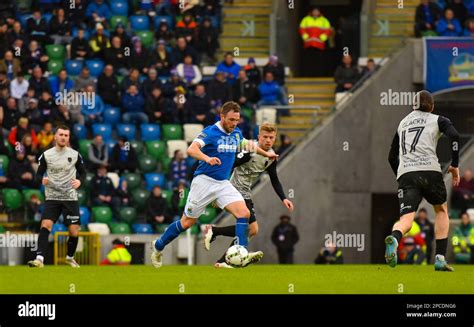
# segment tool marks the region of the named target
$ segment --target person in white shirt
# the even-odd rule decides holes
[[[25,79],[24,80],[24,76],[22,72],[19,72],[16,78],[11,81],[10,88],[11,96],[16,99],[18,100],[22,98],[23,96],[27,91],[29,86],[29,82]]]

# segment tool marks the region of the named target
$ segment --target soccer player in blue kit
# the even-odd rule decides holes
[[[181,219],[172,223],[161,237],[152,242],[152,251],[151,260],[154,267],[158,268],[162,266],[162,250],[181,233],[194,225],[207,206],[214,201],[220,208],[225,209],[236,217],[237,221],[235,229],[236,233],[237,244],[247,247],[248,243],[248,220],[251,214],[242,196],[229,181],[236,154],[242,150],[253,151],[272,160],[276,160],[279,156],[274,153],[265,151],[252,142],[245,139],[237,126],[240,119],[240,106],[236,103],[231,101],[223,104],[220,115],[220,121],[206,128],[196,137],[187,150],[187,154],[200,161],[193,178],[183,215]],[[248,260],[255,262],[259,261],[264,255],[261,251],[249,253]]]

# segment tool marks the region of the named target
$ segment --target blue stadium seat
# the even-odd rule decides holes
[[[80,209],[80,217],[81,225],[87,225],[90,221],[90,212],[88,208],[89,207],[81,206]]]
[[[20,15],[19,18],[20,23],[23,29],[26,29],[27,25],[27,23],[28,19],[32,17],[32,14],[30,13],[27,13]]]
[[[159,26],[162,21],[166,21],[168,25],[169,30],[174,30],[173,17],[169,16],[165,16],[163,15],[161,16],[155,16],[154,21],[155,30],[156,28],[157,30]]]
[[[112,151],[114,147],[117,142],[114,140],[108,140],[105,142],[108,150],[109,158],[112,153]]]
[[[52,227],[51,234],[54,236],[55,233],[58,232],[66,232],[68,230],[66,226],[64,224],[58,223],[54,223]]]
[[[132,227],[133,232],[136,234],[153,234],[153,227],[149,224],[133,224]]]
[[[53,14],[51,13],[44,13],[42,14],[42,18],[44,18],[45,19],[48,26],[49,26],[51,20],[53,16]]]
[[[83,66],[83,61],[81,60],[66,60],[65,63],[65,68],[69,76],[75,76],[79,75]]]
[[[90,60],[86,60],[86,66],[89,68],[91,76],[96,77],[97,77],[102,73],[104,66],[104,62],[101,60],[97,59],[94,59]]]
[[[159,186],[162,188],[164,188],[166,184],[166,179],[164,174],[160,173],[147,173],[145,174],[144,175],[146,184],[146,188],[149,192],[150,191],[152,190],[154,186]]]
[[[110,124],[115,125],[119,123],[121,119],[121,113],[119,108],[111,107],[104,110],[104,122]]]
[[[127,140],[134,140],[135,138],[136,133],[136,129],[135,125],[131,124],[118,124],[117,127],[117,132],[119,136],[122,136],[127,138]]]
[[[114,0],[110,2],[110,8],[113,16],[128,16],[128,4],[126,0]]]
[[[134,16],[130,16],[130,25],[132,30],[137,31],[142,31],[149,30],[149,20],[148,16],[136,15],[132,15]]]
[[[94,136],[98,135],[102,135],[104,140],[104,141],[108,141],[112,139],[112,126],[109,124],[93,124],[92,127],[93,134]]]
[[[141,126],[140,124],[141,133],[141,137],[142,141],[152,141],[159,140],[161,134],[160,125],[156,124],[142,124]]]
[[[74,124],[73,129],[73,131],[76,136],[79,140],[88,138],[87,137],[87,128],[83,125],[78,124]]]

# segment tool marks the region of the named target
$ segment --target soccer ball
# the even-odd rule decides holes
[[[228,249],[226,253],[225,258],[226,263],[235,268],[241,268],[243,265],[248,256],[248,252],[246,248],[244,246],[238,245],[233,245]]]

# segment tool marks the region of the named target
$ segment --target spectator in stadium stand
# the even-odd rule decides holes
[[[96,171],[96,175],[92,179],[90,183],[91,194],[92,204],[96,206],[108,206],[112,209],[114,217],[118,217],[118,215],[120,204],[120,198],[115,196],[115,189],[112,181],[107,175],[107,166],[101,164]]]
[[[439,36],[460,36],[462,32],[462,28],[460,23],[459,20],[454,17],[454,12],[449,8],[445,10],[444,15],[438,22],[436,28],[436,30]]]
[[[120,199],[121,206],[131,206],[132,204],[132,196],[130,191],[128,188],[128,184],[126,179],[122,178],[120,181],[119,186],[116,191],[116,194]]]
[[[118,239],[116,239],[112,242],[113,246],[111,250],[103,261],[101,261],[100,265],[117,265],[119,266],[130,265],[132,260],[132,256],[125,246],[125,243]]]
[[[5,50],[8,49],[9,44],[8,43],[8,36],[7,34],[8,26],[5,21],[1,20],[0,21],[0,57],[3,57],[4,55]]]
[[[71,43],[72,39],[71,33],[72,27],[69,20],[65,16],[65,12],[63,8],[58,8],[51,19],[49,26],[49,31],[54,42],[56,44],[66,45]]]
[[[113,65],[107,64],[98,79],[97,86],[97,90],[104,103],[116,107],[120,106],[120,99],[119,94],[120,88],[117,77],[114,74],[114,70]]]
[[[441,11],[438,5],[434,3],[429,0],[421,0],[421,2],[416,9],[415,18],[415,36],[418,37],[432,35],[436,35],[436,25],[441,15]]]
[[[37,147],[38,143],[37,137],[35,132],[34,129],[29,126],[29,122],[27,118],[23,117],[21,117],[18,121],[18,125],[12,128],[8,137],[8,142],[14,147],[17,143],[21,142],[22,139],[24,135],[30,135],[32,138],[32,145],[35,149]]]
[[[156,227],[157,224],[169,224],[173,221],[169,214],[168,203],[166,199],[162,195],[161,188],[158,186],[154,186],[150,195],[146,201],[146,212],[147,222],[151,224]]]
[[[110,48],[110,42],[108,38],[104,35],[104,27],[102,23],[97,23],[95,27],[96,31],[96,33],[91,37],[89,41],[89,45],[92,51],[93,57],[98,58],[104,58],[105,52],[107,48]]]
[[[258,101],[258,106],[277,105],[287,105],[286,99],[282,94],[280,86],[274,79],[273,73],[270,71],[264,74],[264,81],[258,86],[258,90],[261,97],[259,103]]]
[[[294,260],[293,256],[294,252],[294,248],[295,244],[299,241],[299,235],[296,227],[290,223],[291,218],[287,215],[282,215],[280,218],[280,223],[273,230],[271,237],[272,242],[277,248],[278,256],[280,264],[293,264]]]
[[[464,173],[459,182],[458,186],[453,187],[453,193],[452,198],[453,206],[463,211],[467,211],[467,209],[474,207],[474,182],[473,173],[471,169],[466,169]]]
[[[0,71],[0,88],[1,88],[7,91],[7,94],[10,89],[10,80],[9,80],[5,71]]]
[[[217,66],[216,71],[216,75],[218,71],[219,72],[224,72],[226,76],[226,80],[229,85],[234,85],[237,79],[238,73],[240,70],[240,65],[235,62],[233,54],[230,52],[226,52],[224,56],[224,61],[223,61]]]
[[[470,19],[466,20],[466,27],[465,27],[463,36],[472,37],[474,37],[474,18],[468,18]]]
[[[300,24],[299,31],[300,34],[304,43],[304,47],[305,51],[303,64],[304,70],[306,76],[324,76],[327,74],[325,66],[326,66],[325,57],[326,42],[331,34],[332,30],[329,20],[323,16],[319,8],[312,8],[306,17],[303,18]]]
[[[197,25],[194,19],[194,18],[190,12],[186,12],[183,16],[181,20],[177,22],[176,26],[176,30],[175,33],[176,37],[183,37],[185,38],[187,43],[194,46],[196,43],[197,29]]]
[[[245,139],[251,139],[252,136],[251,135],[252,130],[251,129],[248,118],[242,115],[241,114],[240,119],[238,125],[238,126],[242,133]]]
[[[178,92],[182,94],[184,89],[184,94],[187,93],[187,88],[185,83],[180,79],[176,70],[172,69],[170,72],[170,79],[164,84],[162,89],[165,96],[172,99],[176,96]]]
[[[261,74],[260,69],[256,66],[256,62],[254,58],[250,57],[247,64],[244,68],[247,75],[250,81],[254,83],[255,85],[259,85],[261,82]]]
[[[96,82],[94,78],[90,75],[90,71],[88,67],[84,66],[81,70],[80,74],[75,78],[74,82],[75,90],[79,91],[83,91],[89,86],[95,87]]]
[[[468,14],[468,11],[462,0],[452,0],[447,4],[446,8],[451,8],[449,9],[453,10],[454,15],[459,21],[462,27],[464,25]]]
[[[143,97],[140,93],[136,85],[131,84],[128,88],[126,92],[122,96],[122,104],[124,113],[122,118],[124,123],[130,123],[141,124],[148,123],[148,117],[144,111],[145,107],[145,101]]]
[[[12,29],[7,33],[8,43],[9,44],[11,45],[18,39],[22,40],[23,42],[27,40],[28,38],[27,34],[26,33],[23,29],[20,22],[19,21],[15,21],[12,26]]]
[[[67,109],[70,115],[71,119],[71,123],[74,124],[76,123],[81,125],[85,125],[85,119],[83,115],[82,114],[82,107],[80,104],[70,103],[72,104],[67,104]],[[75,140],[73,132],[71,136],[72,140],[71,141]]]
[[[88,40],[85,39],[85,32],[84,28],[80,25],[77,32],[77,36],[72,40],[71,47],[71,59],[84,59],[82,60],[88,59],[91,55],[91,51]]]
[[[424,238],[426,243],[426,255],[427,263],[430,264],[433,250],[434,230],[434,224],[428,220],[428,214],[426,208],[421,208],[418,212],[417,218],[415,218],[415,222],[419,225]]]
[[[211,99],[211,104],[213,108],[219,107],[224,103],[228,101],[232,100],[232,89],[231,85],[226,82],[226,76],[225,72],[217,70],[212,81],[208,85],[207,91]]]
[[[49,60],[49,56],[45,55],[42,49],[39,45],[37,41],[34,40],[30,42],[25,60],[22,64],[22,69],[30,74],[31,74],[36,66],[40,66],[43,71],[47,71],[47,63]]]
[[[175,150],[172,161],[171,160],[169,169],[171,180],[173,184],[173,187],[175,187],[179,184],[180,180],[186,179],[188,172],[187,164],[182,151],[180,150]]]
[[[129,71],[129,75],[125,77],[122,81],[121,86],[121,91],[122,95],[126,92],[131,85],[132,85],[136,86],[138,91],[141,92],[142,87],[142,83],[140,80],[140,73],[137,69],[133,68]]]
[[[55,126],[63,125],[68,127],[71,131],[73,127],[73,121],[67,106],[62,104],[58,104],[53,110],[52,117],[52,121]]]
[[[40,130],[41,126],[45,123],[43,123],[42,114],[39,108],[39,103],[38,99],[34,98],[30,98],[24,113],[22,113],[23,116],[28,119],[30,124],[33,128],[35,131]]]
[[[17,100],[21,100],[22,98],[27,92],[29,86],[29,82],[24,78],[24,74],[20,71],[17,75],[12,81],[10,85],[10,92],[11,96]]]
[[[335,92],[342,92],[349,91],[354,85],[358,80],[360,76],[358,69],[353,63],[351,55],[345,55],[342,59],[342,64],[338,66],[336,70],[334,75],[337,86]]]
[[[185,104],[185,110],[189,115],[189,123],[198,123],[207,126],[214,123],[214,118],[211,112],[211,98],[207,95],[204,84],[197,84],[194,94],[189,97],[188,98]]]
[[[343,264],[343,257],[342,250],[338,249],[335,245],[334,243],[331,243],[326,246],[322,248],[321,249],[314,263],[317,264]]]
[[[31,17],[27,21],[27,32],[29,36],[30,41],[33,40],[38,42],[42,44],[42,45],[51,43],[51,39],[48,34],[48,26],[46,20],[42,16],[40,9],[34,9]]]
[[[40,152],[42,152],[50,148],[54,139],[53,126],[51,122],[46,122],[43,127],[41,131],[39,132],[37,136],[38,142],[38,147]]]
[[[35,172],[30,162],[26,157],[24,148],[21,144],[15,147],[15,157],[12,158],[9,164],[8,171],[8,177],[12,186],[17,189],[21,190],[27,188],[37,188],[38,186],[35,182],[34,178]]]
[[[130,66],[130,56],[125,56],[125,49],[122,45],[121,40],[118,36],[114,36],[111,41],[111,47],[105,50],[105,61],[113,66],[118,74],[124,76],[128,75]]]
[[[66,70],[65,69],[61,69],[58,74],[57,76],[52,77],[49,81],[52,94],[55,99],[63,95],[64,92],[72,92],[74,87],[74,83],[72,79],[69,78]]]
[[[6,51],[4,57],[0,62],[0,71],[5,72],[9,80],[13,80],[21,71],[21,63],[19,59],[14,58],[13,53],[12,51]]]
[[[202,81],[202,75],[198,66],[197,65],[193,65],[192,58],[189,54],[184,57],[184,62],[177,65],[176,70],[179,77],[187,83],[188,89],[189,87],[192,91],[198,83]]]
[[[163,19],[158,26],[157,30],[155,32],[155,40],[160,41],[158,40],[162,40],[171,45],[174,40],[174,33],[169,28],[168,23],[166,19]]]
[[[426,263],[425,261],[426,257],[425,254],[421,248],[415,237],[410,236],[406,236],[402,238],[398,253],[398,259],[400,264],[413,264],[420,265]]]
[[[283,64],[279,62],[279,58],[275,55],[271,55],[268,62],[263,68],[263,75],[264,75],[268,72],[272,72],[273,75],[275,80],[280,86],[284,86],[285,84],[285,68]]]
[[[121,43],[123,47],[127,47],[131,48],[132,46],[132,39],[127,34],[125,28],[127,27],[121,22],[119,23],[117,23],[117,24],[114,31],[112,32],[111,37],[112,38],[117,36],[118,37],[121,39]]]
[[[66,16],[69,20],[73,26],[79,26],[83,25],[86,21],[87,0],[74,0],[73,2],[74,6],[65,6],[66,14]]]
[[[125,172],[135,172],[137,165],[137,155],[135,149],[133,148],[125,137],[120,137],[118,141],[113,148],[110,158],[110,171],[117,172],[120,176]]]
[[[162,84],[161,80],[158,78],[158,74],[156,69],[151,67],[148,71],[148,75],[145,79],[142,84],[142,91],[145,98],[145,99],[149,97],[151,95],[153,87],[154,88],[161,88]]]
[[[29,85],[34,88],[35,92],[35,98],[39,98],[43,92],[44,91],[49,91],[50,89],[49,83],[47,79],[43,75],[43,71],[41,67],[37,66],[33,68],[33,73],[29,80]]]
[[[9,97],[6,102],[6,107],[3,111],[3,129],[6,130],[7,134],[8,135],[13,127],[17,125],[19,119],[20,119],[21,115],[18,109],[15,98]]]
[[[159,77],[169,77],[172,64],[171,54],[166,50],[166,42],[162,39],[160,39],[157,46],[155,51],[151,54],[151,66],[157,70]]]
[[[29,85],[27,91],[18,102],[18,107],[22,115],[25,114],[29,104],[29,102],[31,99],[35,99],[37,103],[38,101],[38,100],[35,96],[35,90],[33,86]]]
[[[452,242],[455,258],[456,263],[474,263],[474,228],[471,223],[469,215],[465,211],[461,216],[461,223],[454,230],[452,238]]]
[[[205,17],[203,21],[199,26],[197,35],[198,39],[197,45],[200,52],[205,53],[211,62],[216,63],[217,59],[215,55],[217,48],[219,48],[219,41],[218,39],[219,35],[217,29],[213,26],[210,17]]]
[[[112,14],[108,5],[109,4],[106,4],[104,0],[92,0],[87,7],[86,12],[86,17],[93,23],[101,23],[105,25],[107,24],[107,21],[111,18]]]
[[[184,179],[179,181],[177,186],[173,188],[173,192],[171,202],[170,214],[174,217],[178,217],[180,216],[182,212],[182,208],[180,208],[180,204],[182,200],[182,196],[184,193],[188,184],[186,180],[185,181]]]
[[[26,159],[29,161],[35,171],[36,171],[38,166],[37,161],[38,149],[36,148],[38,147],[33,144],[33,140],[31,134],[24,134],[22,138],[20,144],[24,147]]]
[[[201,64],[200,63],[200,59],[199,55],[195,49],[191,45],[187,44],[186,39],[183,37],[178,37],[177,40],[176,46],[173,48],[171,56],[172,62],[172,66],[176,66],[184,61],[184,57],[187,55],[191,55],[193,59],[193,63],[197,65]]]
[[[198,8],[199,4],[199,0],[183,0],[184,6],[179,6],[180,9],[182,14],[188,13],[189,12],[195,15],[195,13]]]
[[[290,137],[288,135],[284,134],[280,134],[280,146],[277,151],[277,154],[281,156],[286,153],[287,150],[292,146],[292,142]]]
[[[232,91],[233,99],[235,102],[239,103],[240,106],[255,109],[257,103],[259,99],[259,94],[258,90],[257,85],[250,81],[244,69],[240,69],[237,80],[233,87],[233,93]]]
[[[142,42],[139,37],[136,36],[132,38],[132,46],[130,60],[130,67],[136,69],[143,74],[147,74],[150,64],[151,55],[149,50],[147,48],[143,47]]]
[[[105,108],[104,104],[101,98],[95,91],[94,86],[89,85],[85,88],[85,92],[88,94],[86,98],[91,99],[89,98],[94,97],[94,102],[96,103],[92,107],[90,103],[84,102],[81,109],[81,113],[84,117],[86,125],[90,125],[94,123],[101,123],[103,120],[102,114]]]
[[[101,135],[96,135],[90,145],[88,151],[88,156],[90,163],[90,167],[93,171],[102,166],[108,166],[109,157],[108,154],[108,150],[106,144],[105,144]]]
[[[152,90],[150,95],[147,97],[145,105],[145,111],[149,118],[149,122],[154,123],[163,123],[161,124],[171,123],[174,121],[171,115],[171,100],[164,96],[160,87],[154,86]]]

